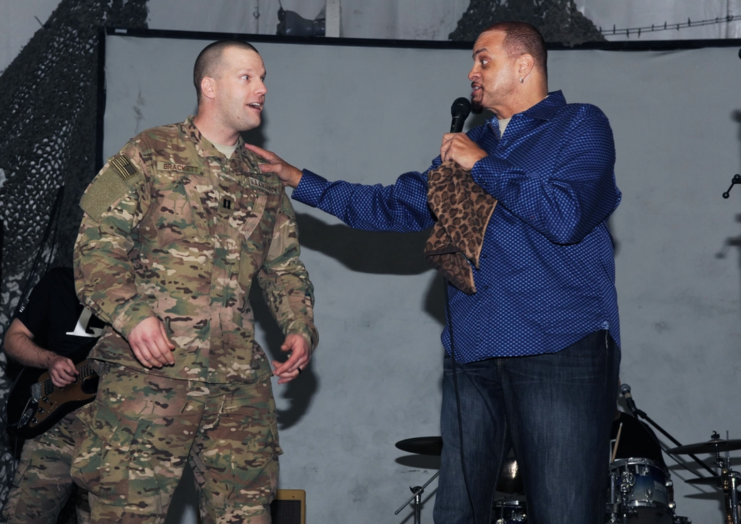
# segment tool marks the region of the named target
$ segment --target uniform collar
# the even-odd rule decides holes
[[[195,145],[199,155],[202,157],[225,157],[222,153],[218,151],[214,145],[203,135],[193,122],[193,116],[189,116],[182,125],[186,134]],[[246,149],[241,135],[238,135],[236,152],[242,154]]]

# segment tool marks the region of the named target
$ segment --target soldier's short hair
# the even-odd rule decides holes
[[[505,50],[509,58],[516,58],[524,54],[529,54],[533,57],[535,66],[539,68],[547,78],[547,48],[543,37],[539,30],[531,24],[523,22],[506,21],[504,22],[498,22],[487,27],[481,34],[491,31],[500,31],[505,33],[504,46]]]
[[[201,83],[204,77],[213,76],[214,72],[219,67],[224,50],[228,48],[236,48],[244,50],[252,51],[259,54],[256,48],[252,45],[246,42],[237,40],[222,40],[210,44],[203,49],[199,54],[195,62],[194,68],[193,79],[199,102],[201,94]]]

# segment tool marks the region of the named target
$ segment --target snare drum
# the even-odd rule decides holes
[[[669,505],[670,501],[667,487],[670,483],[668,471],[660,464],[645,458],[616,459],[610,466],[610,490],[608,494],[608,498],[614,511],[619,508],[620,512],[628,514],[631,524],[673,524],[673,515]]]
[[[502,500],[494,502],[493,513],[492,524],[513,524],[527,522],[527,517],[526,504],[524,500]]]

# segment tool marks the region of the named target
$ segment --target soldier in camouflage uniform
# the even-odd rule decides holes
[[[196,62],[194,79],[199,98],[198,115],[182,123],[150,129],[135,137],[105,165],[80,201],[85,213],[74,252],[78,296],[110,325],[91,355],[100,362],[101,383],[96,401],[80,415],[85,427],[85,438],[77,447],[71,473],[77,483],[89,491],[93,522],[162,522],[187,459],[195,474],[203,522],[269,524],[269,509],[276,487],[280,451],[270,377],[274,373],[282,384],[298,376],[319,340],[313,321],[313,288],[299,254],[297,227],[292,207],[277,176],[260,173],[258,156],[245,148],[239,132],[259,126],[265,93],[263,61],[251,45],[238,42],[222,42],[206,47]],[[266,355],[254,340],[254,321],[247,294],[255,276],[267,302],[286,339],[281,349],[291,353],[288,360],[271,371]]]

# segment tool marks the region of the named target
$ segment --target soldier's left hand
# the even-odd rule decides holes
[[[271,362],[275,368],[273,374],[279,377],[278,384],[286,383],[296,378],[308,363],[311,357],[311,349],[309,344],[303,336],[296,334],[289,334],[281,347],[281,351],[290,352],[288,360],[282,363],[275,361]]]
[[[464,133],[447,133],[443,137],[440,153],[443,162],[450,160],[455,160],[463,169],[472,170],[476,162],[487,156],[487,153],[482,149]]]

